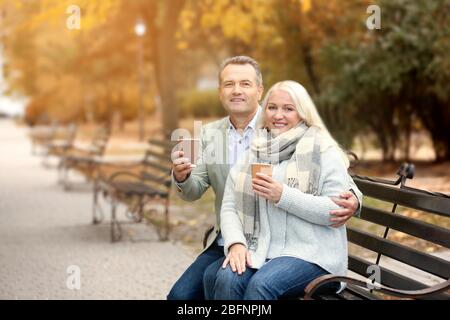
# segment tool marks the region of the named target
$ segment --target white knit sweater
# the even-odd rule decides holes
[[[330,210],[340,208],[329,197],[338,197],[341,192],[349,190],[351,178],[348,174],[343,161],[336,148],[332,147],[321,153],[321,172],[319,180],[319,196],[314,196],[302,192],[298,189],[289,187],[284,183],[281,199],[275,204],[260,198],[260,232],[256,251],[250,251],[254,268],[259,268],[269,259],[281,256],[293,256],[317,264],[330,273],[337,275],[345,275],[347,268],[347,239],[345,226],[338,228],[331,227]],[[235,243],[246,243],[242,226],[243,217],[239,216],[235,208],[235,180],[242,164],[238,162],[231,170],[226,183],[221,212],[221,229],[225,244],[224,249],[227,256],[229,246]],[[282,184],[288,161],[284,161],[273,167],[273,178]]]

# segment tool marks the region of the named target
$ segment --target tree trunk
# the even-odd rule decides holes
[[[320,92],[319,80],[315,69],[315,65],[313,56],[312,52],[311,43],[308,43],[303,35],[304,31],[304,27],[302,25],[302,19],[303,19],[301,10],[297,10],[300,7],[301,1],[292,2],[293,7],[291,12],[294,14],[298,29],[298,39],[294,39],[300,46],[302,58],[305,70],[315,94],[319,96]]]
[[[450,114],[448,110],[448,107],[445,102],[441,102],[436,97],[432,96],[424,100],[419,102],[415,108],[415,109],[424,126],[429,132],[431,136],[436,156],[436,162],[442,162],[440,161],[450,160],[450,130],[448,129],[450,126]]]
[[[176,68],[175,70],[177,56],[175,35],[177,28],[179,14],[184,6],[185,0],[174,0],[169,3],[160,3],[166,7],[159,9],[164,11],[161,28],[154,26],[150,33],[156,36],[152,40],[154,44],[154,52],[155,70],[162,106],[162,122],[164,135],[170,136],[170,132],[178,127],[179,110],[176,101],[176,87],[175,80]]]
[[[449,137],[447,132],[447,137],[444,132],[437,132],[435,131],[430,133],[433,141],[433,146],[435,151],[436,157],[436,162],[440,162],[448,160],[450,160],[450,156]]]
[[[319,81],[315,70],[315,66],[312,54],[311,53],[311,47],[306,45],[302,45],[302,50],[303,60],[306,72],[311,83],[315,94],[320,96],[320,92]]]
[[[411,143],[412,123],[412,117],[413,116],[409,115],[407,120],[405,134],[405,144],[404,155],[405,161],[409,162],[410,160],[410,153]]]

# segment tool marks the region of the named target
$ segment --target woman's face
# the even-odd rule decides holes
[[[272,91],[269,97],[267,105],[265,109],[266,122],[265,123],[266,127],[272,131],[277,135],[283,133],[296,126],[301,120],[299,115],[290,96],[286,91],[277,89]]]

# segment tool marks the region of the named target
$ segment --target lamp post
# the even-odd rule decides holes
[[[135,25],[134,31],[138,38],[138,48],[137,52],[138,56],[139,88],[139,110],[138,108],[139,116],[138,114],[139,120],[139,140],[143,142],[145,134],[144,123],[144,106],[143,102],[144,86],[143,60],[143,37],[146,32],[146,25],[140,18]]]

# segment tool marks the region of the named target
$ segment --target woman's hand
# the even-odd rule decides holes
[[[244,245],[240,243],[232,244],[228,250],[228,254],[221,268],[226,268],[229,262],[231,268],[233,272],[237,271],[239,275],[244,272],[247,264],[250,268],[252,264],[251,261],[250,253]]]
[[[257,178],[252,179],[252,183],[253,191],[260,196],[274,203],[279,202],[282,194],[283,189],[283,185],[279,183],[274,180],[270,176],[261,173],[257,173]]]

